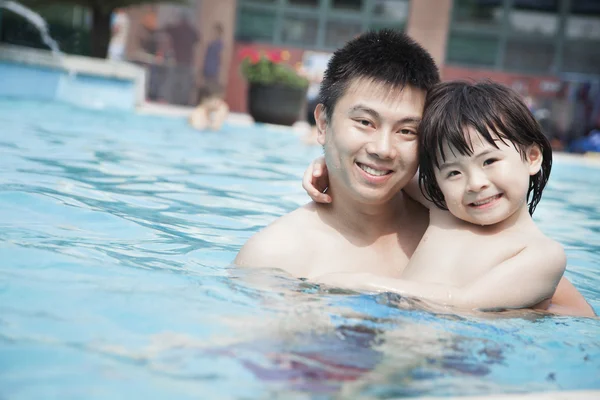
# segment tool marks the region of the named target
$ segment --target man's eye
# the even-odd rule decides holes
[[[416,134],[414,130],[405,128],[405,129],[400,130],[401,134],[406,135],[412,135]]]
[[[491,159],[486,159],[483,164],[485,166],[490,165],[497,161],[498,161],[498,160],[494,158],[489,158]]]
[[[358,121],[361,125],[366,126],[370,126],[372,125],[370,121],[368,120],[360,120]]]

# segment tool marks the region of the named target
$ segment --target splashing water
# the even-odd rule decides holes
[[[37,13],[19,3],[12,1],[4,1],[0,0],[0,8],[4,8],[13,12],[25,18],[37,28],[43,41],[51,50],[54,55],[60,55],[62,54],[57,43],[50,35],[46,21]]]

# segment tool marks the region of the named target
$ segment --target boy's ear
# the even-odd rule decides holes
[[[317,130],[317,142],[321,145],[325,145],[325,137],[327,125],[327,118],[326,113],[322,104],[318,104],[315,109],[314,114]]]
[[[542,165],[543,159],[543,155],[540,147],[536,144],[529,146],[526,154],[527,158],[527,161],[529,165],[529,172],[531,176],[536,175],[540,170]]]

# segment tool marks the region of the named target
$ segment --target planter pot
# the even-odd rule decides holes
[[[269,85],[250,83],[248,93],[248,106],[249,114],[254,118],[255,122],[260,122],[273,124],[290,126],[296,122],[300,116],[301,111],[306,101],[306,88],[294,88],[277,85]]]

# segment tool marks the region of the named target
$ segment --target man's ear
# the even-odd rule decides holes
[[[325,139],[327,124],[327,118],[326,113],[324,109],[323,104],[318,104],[315,109],[314,114],[317,130],[317,141],[322,147],[325,143]]]
[[[526,157],[527,155],[527,161],[529,165],[529,172],[531,176],[536,175],[540,170],[542,165],[543,159],[543,155],[541,149],[537,144],[532,144],[527,150]]]

